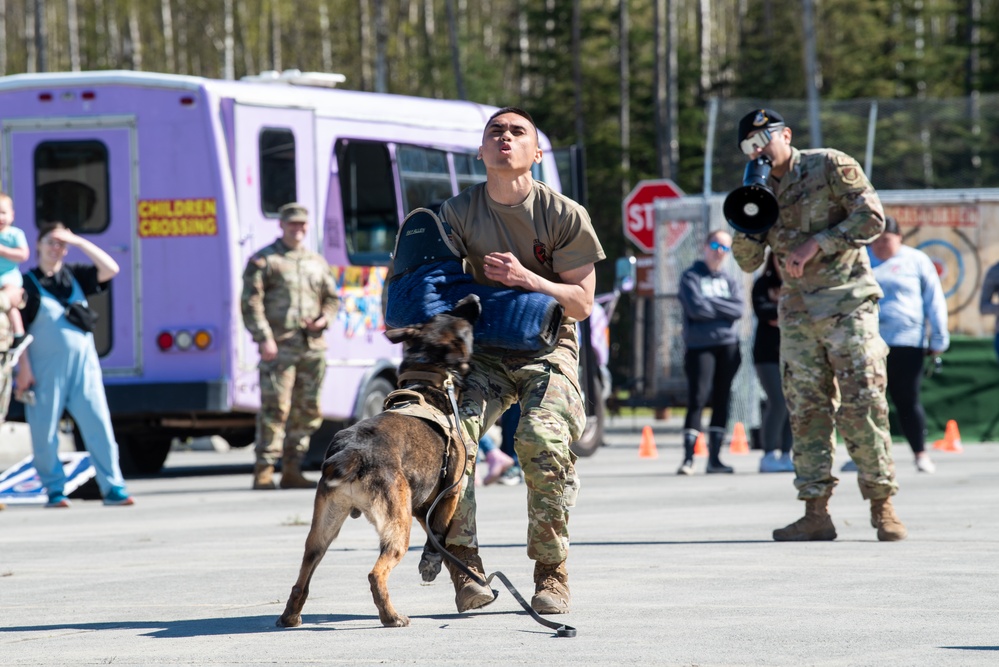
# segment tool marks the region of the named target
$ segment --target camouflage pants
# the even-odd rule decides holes
[[[522,414],[515,436],[515,449],[522,468],[527,489],[528,520],[527,551],[530,559],[549,564],[560,563],[567,558],[569,545],[568,522],[570,508],[574,506],[579,487],[574,465],[576,458],[568,445],[580,437],[585,421],[581,393],[578,386],[574,338],[572,348],[560,347],[545,357],[529,357],[513,354],[477,354],[473,361],[473,369],[466,381],[460,409],[464,426],[469,436],[466,475],[463,480],[463,492],[446,540],[449,545],[477,546],[475,515],[474,470],[479,437],[499,418],[514,401],[520,402]]]
[[[257,418],[255,449],[257,462],[272,465],[281,457],[300,458],[308,449],[310,436],[320,426],[322,419],[319,407],[319,394],[325,373],[325,350],[310,350],[303,345],[279,345],[277,357],[269,362],[261,361],[259,367],[260,374],[261,408]]]
[[[858,483],[864,499],[882,499],[897,493],[888,421],[886,359],[888,348],[879,335],[877,305],[867,301],[851,314],[813,321],[803,314],[799,317],[781,313],[781,356],[784,392],[790,414],[794,443],[795,484],[799,499],[817,498],[830,494],[839,481],[832,473],[835,444],[834,428],[843,437],[848,452],[858,468]]]

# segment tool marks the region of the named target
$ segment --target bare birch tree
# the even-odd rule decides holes
[[[711,56],[713,49],[713,41],[714,27],[712,21],[711,0],[699,0],[700,51],[700,67],[699,92],[702,99],[710,92],[712,85],[712,75]]]
[[[173,18],[172,10],[170,0],[161,0],[161,14],[163,33],[165,62],[167,71],[173,73],[177,72],[177,66],[174,49]]]
[[[372,47],[372,21],[369,6],[367,0],[359,0],[359,31],[360,53],[361,77],[361,90],[371,90],[373,83],[373,69],[371,53]]]
[[[630,154],[630,55],[630,27],[629,0],[619,0],[619,56],[620,100],[620,135],[621,161],[620,165],[621,173],[621,197],[626,196],[631,190],[630,176],[631,167]]]
[[[118,24],[117,15],[105,5],[106,13],[104,17],[107,23],[107,65],[110,67],[120,67],[122,50],[121,35]]]
[[[35,16],[34,20],[35,24],[34,29],[35,43],[36,71],[41,72],[46,72],[48,68],[47,55],[47,36],[46,5],[45,0],[34,0],[34,4]]]
[[[138,0],[132,0],[129,4],[128,20],[129,30],[129,36],[131,47],[131,66],[133,70],[143,70],[143,47],[140,28],[138,9]]]
[[[517,49],[519,56],[520,67],[519,88],[520,97],[526,99],[530,93],[530,81],[528,73],[528,69],[530,65],[529,36],[527,9],[527,4],[528,0],[520,0],[518,4],[517,27]]]
[[[424,54],[426,66],[429,71],[431,83],[431,96],[439,96],[441,88],[440,72],[436,66],[434,56],[435,55],[434,46],[436,42],[436,23],[434,13],[433,0],[423,0],[424,12]]]
[[[81,69],[79,24],[77,6],[77,0],[67,0],[67,17],[68,39],[70,70],[77,73]]]
[[[387,77],[387,62],[386,53],[388,37],[387,14],[386,0],[372,0],[374,4],[373,14],[374,24],[375,76],[374,88],[375,92],[384,93],[388,92]]]
[[[240,36],[238,42],[243,60],[244,74],[253,74],[257,73],[254,61],[252,45],[254,41],[250,32],[247,19],[249,14],[246,0],[237,0],[236,9],[236,21]]]
[[[36,14],[32,11],[25,11],[24,16],[24,41],[26,56],[26,72],[34,74],[37,70],[37,45],[35,35],[35,26]]]
[[[329,11],[326,0],[320,0],[319,5],[319,21],[321,36],[321,47],[323,70],[326,72],[333,72],[334,68],[332,48],[332,41],[330,35],[330,30]]]
[[[464,100],[467,96],[463,79],[458,36],[457,19],[455,13],[454,0],[446,0],[446,6],[451,57],[458,98]]]
[[[281,18],[279,10],[279,4],[276,0],[272,0],[271,7],[271,60],[273,68],[278,71],[283,70],[282,57],[282,27]]]
[[[224,44],[223,67],[223,78],[227,80],[235,80],[235,74],[234,31],[234,7],[233,0],[224,0],[223,8],[224,12]]]
[[[7,33],[7,23],[6,19],[7,13],[6,0],[0,0],[0,76],[6,75],[7,69],[7,44],[10,43],[9,36]]]

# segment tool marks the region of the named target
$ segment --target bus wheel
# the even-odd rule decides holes
[[[374,416],[382,412],[385,398],[396,388],[388,380],[382,377],[375,377],[366,385],[366,392],[361,403],[361,413],[359,417],[360,421]]]
[[[603,443],[604,439],[604,422],[605,414],[604,400],[600,398],[599,383],[597,383],[597,400],[593,401],[592,414],[587,414],[585,427],[580,439],[570,445],[571,450],[579,457],[585,457],[592,456]]]
[[[151,475],[160,472],[170,451],[172,442],[172,436],[160,435],[129,435],[116,436],[119,446],[120,464],[124,477],[143,475]]]
[[[119,462],[123,476],[128,477],[139,475],[149,475],[157,473],[161,470],[170,451],[172,443],[172,436],[160,435],[148,435],[122,434],[116,433],[115,437],[119,448]],[[73,428],[74,445],[77,451],[86,451],[79,429],[74,423]]]

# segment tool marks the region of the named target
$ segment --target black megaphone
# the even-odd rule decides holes
[[[736,230],[748,234],[763,234],[776,223],[779,215],[779,207],[776,195],[765,185],[773,164],[766,155],[761,155],[747,164],[744,174],[743,186],[731,192],[724,201],[723,212],[728,223]]]

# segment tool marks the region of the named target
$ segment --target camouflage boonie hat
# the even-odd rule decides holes
[[[292,202],[282,206],[279,210],[280,218],[280,222],[295,222],[293,221],[305,222],[309,222],[308,211],[304,206],[296,202]]]

